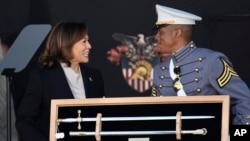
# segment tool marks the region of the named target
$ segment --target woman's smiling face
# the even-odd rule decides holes
[[[90,49],[92,48],[89,42],[89,38],[87,34],[85,37],[84,35],[84,38],[80,40],[73,45],[72,52],[72,56],[73,56],[71,60],[71,63],[88,63],[89,61],[89,57]]]

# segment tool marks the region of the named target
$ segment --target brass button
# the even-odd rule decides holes
[[[161,75],[160,78],[163,79],[166,77],[163,75]]]
[[[162,66],[161,69],[164,70],[167,68],[164,66]]]
[[[194,81],[197,82],[200,80],[197,78],[196,77]]]
[[[195,68],[195,72],[199,72],[199,68]]]
[[[199,88],[198,87],[196,91],[198,92],[201,92],[201,89]]]

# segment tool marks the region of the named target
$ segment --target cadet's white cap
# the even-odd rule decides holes
[[[203,19],[202,18],[198,16],[187,12],[172,8],[164,6],[162,6],[158,4],[156,4],[156,10],[158,17],[158,21],[157,19],[156,25],[167,24],[179,24],[194,25],[195,23],[195,21],[199,21]]]

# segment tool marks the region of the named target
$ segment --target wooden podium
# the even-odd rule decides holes
[[[164,141],[168,140],[199,141],[228,141],[229,131],[229,109],[230,103],[229,96],[223,95],[217,95],[215,96],[198,96],[174,97],[170,96],[164,97],[133,97],[111,98],[100,98],[78,99],[68,99],[52,100],[51,105],[50,132],[50,141],[62,141],[66,139],[73,141],[114,141]],[[196,134],[196,132],[204,132],[200,133]]]

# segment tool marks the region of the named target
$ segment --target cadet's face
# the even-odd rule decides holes
[[[85,37],[74,44],[72,49],[73,57],[71,60],[71,63],[85,63],[89,62],[89,54],[91,47],[90,43],[89,42],[89,38],[87,34]]]
[[[175,34],[174,30],[175,31],[173,26],[171,25],[167,25],[159,28],[155,37],[155,38],[157,41],[160,48],[160,52],[163,53],[170,53],[174,52],[172,50],[175,44]]]

